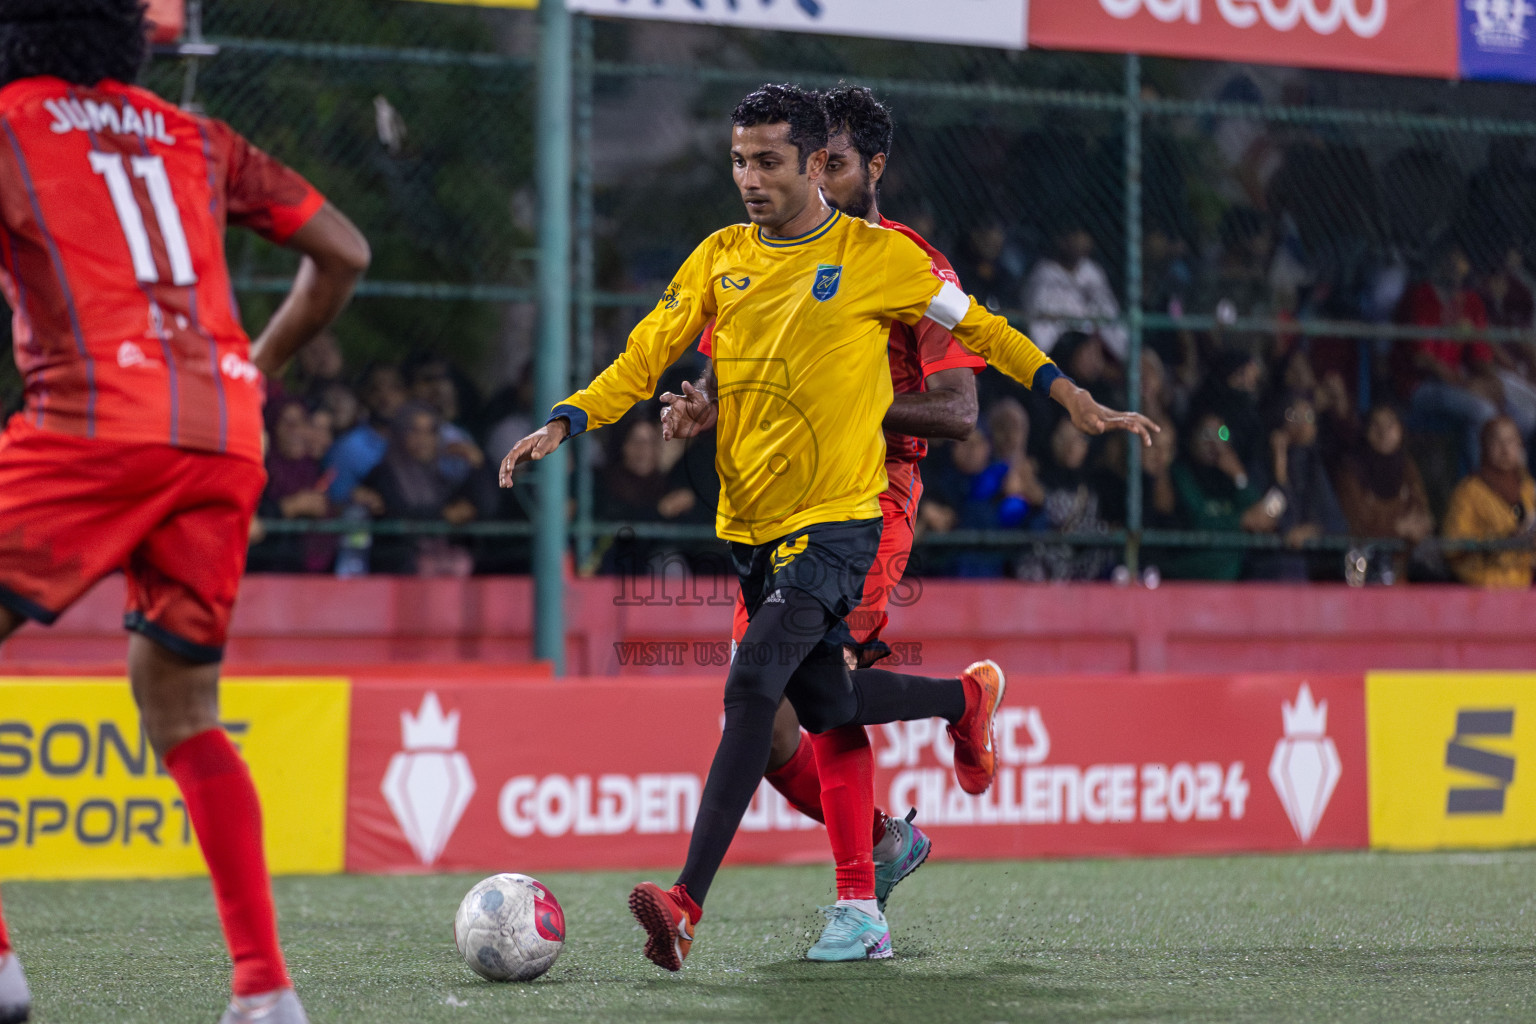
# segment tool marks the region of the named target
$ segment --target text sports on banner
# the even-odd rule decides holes
[[[568,9],[592,15],[691,22],[752,28],[953,43],[1016,49],[1025,48],[1028,0],[760,0],[742,4],[732,0],[567,0]]]
[[[1364,697],[1361,676],[1268,675],[1230,677],[1040,678],[998,713],[998,783],[982,798],[961,792],[952,773],[953,750],[941,721],[925,720],[874,728],[877,802],[896,815],[914,807],[942,857],[979,858],[1363,848],[1367,841]],[[719,687],[713,679],[670,679],[420,685],[359,679],[350,760],[347,861],[350,871],[487,870],[513,861],[532,870],[647,867],[673,863],[683,855],[719,727]],[[826,857],[825,836],[764,783],[752,802],[730,855],[738,863],[808,862]],[[564,720],[574,704],[601,712],[583,716],[584,741],[577,750],[549,723]],[[675,740],[662,749],[647,741],[647,723],[666,721]]]
[[[1536,842],[1536,806],[1524,777],[1532,766],[1521,763],[1536,738],[1536,674],[1463,672],[1385,673],[1370,673],[1366,682],[1369,719],[1371,846],[1384,849],[1485,848],[1528,846]]]
[[[0,879],[43,879],[164,877],[204,874],[204,863],[178,790],[147,743],[126,679],[0,679]],[[221,686],[221,722],[249,765],[262,802],[266,856],[274,874],[335,872],[341,870],[349,691],[345,680],[227,680]]]
[[[1030,6],[1030,45],[1063,49],[1138,53],[1200,59],[1238,61],[1449,78],[1457,76],[1456,26],[1459,0],[1033,0]]]

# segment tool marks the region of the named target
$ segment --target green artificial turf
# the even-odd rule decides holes
[[[821,927],[816,905],[830,901],[831,868],[728,869],[718,879],[685,971],[670,976],[642,959],[642,936],[626,911],[626,895],[642,874],[543,874],[565,908],[569,935],[565,951],[548,976],[528,985],[480,982],[458,959],[451,940],[452,914],[474,876],[281,878],[277,893],[291,969],[315,1024],[534,1022],[879,1022],[883,1024],[982,1024],[986,1022],[1229,1021],[1536,1021],[1536,853],[1403,855],[1359,854],[1172,860],[929,864],[897,891],[889,908],[897,958],[880,962],[814,965],[801,958]],[[228,969],[205,880],[163,882],[7,883],[3,895],[14,942],[31,977],[40,1024],[213,1024],[221,1008]]]

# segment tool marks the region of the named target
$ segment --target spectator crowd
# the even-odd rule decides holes
[[[1492,140],[1480,170],[1463,175],[1439,151],[1409,147],[1377,168],[1353,145],[1234,122],[1204,126],[1221,168],[1220,214],[1207,240],[1187,222],[1193,185],[1156,132],[1148,139],[1140,308],[1151,317],[1138,362],[1139,408],[1162,427],[1132,480],[1126,436],[1085,437],[1059,409],[989,369],[977,379],[982,411],[966,439],[933,443],[922,468],[926,489],[917,514],[918,572],[1037,581],[1119,579],[1133,492],[1139,482],[1143,527],[1153,533],[1139,560],[1165,579],[1349,580],[1358,583],[1453,580],[1482,585],[1531,586],[1536,535],[1536,277],[1536,171],[1526,139]],[[417,532],[265,530],[251,549],[254,570],[457,574],[525,569],[526,543],[467,540],[451,528],[486,519],[522,519],[524,493],[494,487],[497,460],[537,422],[526,377],[486,398],[465,374],[431,353],[348,372],[334,337],[305,349],[287,379],[273,384],[268,409],[270,483],[260,512],[264,522],[328,520],[414,522]],[[1129,334],[1110,258],[1080,196],[1045,194],[1038,217],[994,201],[968,224],[941,224],[926,206],[904,211],[898,183],[892,210],[950,254],[965,289],[1010,316],[1076,381],[1107,406],[1129,408]],[[715,507],[712,437],[664,443],[653,402],[591,439],[595,518],[607,522],[709,527]],[[612,570],[687,547],[687,543],[600,536],[590,568]],[[1414,327],[1410,338],[1334,337],[1295,328],[1310,319]],[[673,368],[661,386],[672,390],[701,369],[698,357]],[[976,531],[1014,531],[1009,545],[966,543]],[[1498,340],[1467,341],[1461,331],[1506,328]],[[1251,102],[1239,78],[1225,101]],[[1466,550],[1465,541],[1499,541],[1497,549]]]

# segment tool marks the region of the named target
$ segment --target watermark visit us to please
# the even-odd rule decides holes
[[[659,667],[728,667],[732,662],[732,641],[619,641],[612,644],[620,667],[654,668]],[[818,641],[737,644],[735,659],[760,667],[775,664],[797,666],[818,646]],[[923,665],[922,643],[917,641],[896,641],[887,644],[891,653],[879,663],[881,668],[910,667]]]

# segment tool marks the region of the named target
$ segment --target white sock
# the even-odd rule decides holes
[[[850,900],[840,899],[836,902],[841,906],[847,906],[856,908],[868,916],[880,921],[884,920],[883,916],[879,910],[877,901],[873,899]]]
[[[884,836],[873,848],[873,860],[878,863],[890,863],[896,861],[903,854],[903,846],[900,831],[887,824]]]

